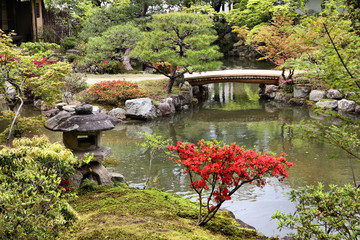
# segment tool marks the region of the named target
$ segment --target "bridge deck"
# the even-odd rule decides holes
[[[244,70],[234,70],[214,71],[201,73],[185,74],[185,80],[189,82],[192,85],[203,85],[211,83],[228,82],[256,83],[273,84],[278,84],[281,76],[282,71],[270,70]]]

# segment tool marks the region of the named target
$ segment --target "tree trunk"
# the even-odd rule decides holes
[[[143,7],[143,9],[140,15],[140,18],[144,18],[145,17],[148,10],[149,6],[145,3]]]
[[[170,77],[167,85],[166,88],[167,93],[171,93],[172,89],[173,86],[175,81],[175,77],[171,77],[171,79]]]
[[[133,69],[130,63],[130,59],[129,55],[131,51],[131,48],[127,48],[124,54],[123,61],[124,66],[126,70],[133,70]]]

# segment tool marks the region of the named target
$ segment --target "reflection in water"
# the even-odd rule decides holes
[[[170,118],[151,122],[126,124],[119,125],[114,130],[105,132],[103,136],[103,144],[112,148],[112,156],[119,159],[119,165],[112,170],[125,174],[127,180],[131,185],[142,187],[146,179],[148,166],[148,156],[146,151],[137,145],[144,140],[136,133],[140,131],[159,134],[174,141],[196,142],[201,139],[210,140],[215,138],[229,144],[233,142],[261,152],[287,153],[287,159],[296,165],[290,170],[290,178],[281,184],[274,179],[269,179],[270,183],[262,189],[249,185],[240,190],[225,207],[233,212],[240,219],[255,227],[261,232],[269,236],[278,234],[276,223],[269,219],[276,209],[288,212],[294,210],[294,206],[288,199],[287,192],[308,184],[316,184],[319,180],[325,184],[342,184],[351,182],[351,177],[348,158],[340,154],[341,152],[323,143],[315,143],[305,139],[292,138],[290,130],[283,127],[287,124],[296,123],[303,119],[307,119],[313,116],[306,107],[292,107],[272,102],[261,102],[252,95],[257,94],[258,86],[249,84],[227,83],[212,86],[209,101],[187,112],[178,114]],[[153,162],[152,169],[152,177],[157,177],[156,187],[165,191],[174,192],[195,200],[196,196],[190,191],[188,186],[189,182],[179,165],[169,161],[165,155],[159,154]],[[282,230],[281,235],[286,234]],[[360,170],[359,165],[356,170]]]

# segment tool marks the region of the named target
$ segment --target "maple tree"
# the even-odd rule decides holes
[[[264,186],[267,183],[265,177],[270,176],[277,177],[280,181],[289,176],[287,169],[293,166],[293,164],[285,160],[284,153],[280,157],[276,156],[270,156],[265,153],[261,154],[251,150],[246,150],[234,143],[231,145],[225,145],[221,142],[200,140],[198,144],[178,142],[176,146],[169,146],[168,150],[176,152],[180,158],[170,158],[170,160],[181,163],[185,168],[185,174],[189,175],[191,181],[190,186],[199,196],[199,215],[196,225],[204,225],[215,216],[216,213],[224,202],[231,199],[231,197],[239,188],[248,183],[255,184],[260,187]],[[207,192],[208,198],[203,197]],[[207,201],[203,206],[203,200]],[[204,207],[206,212],[201,211]]]

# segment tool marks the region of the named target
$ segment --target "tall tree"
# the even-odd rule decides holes
[[[135,45],[142,37],[142,33],[135,25],[130,23],[127,23],[123,25],[117,25],[110,28],[98,37],[90,38],[88,43],[87,52],[85,58],[88,63],[98,63],[105,60],[113,60],[122,61],[124,65],[127,70],[132,70],[130,63],[129,55],[132,49]]]
[[[155,69],[160,73],[168,77],[169,81],[166,88],[167,92],[171,92],[175,79],[183,77],[185,73],[191,73],[196,71],[200,71],[212,70],[220,67],[221,63],[215,60],[222,56],[217,47],[212,45],[217,37],[213,28],[213,22],[207,15],[190,13],[174,12],[175,13],[153,15],[153,20],[147,25],[152,31],[146,34],[146,38],[138,43],[131,55],[139,59],[149,67]]]

